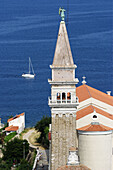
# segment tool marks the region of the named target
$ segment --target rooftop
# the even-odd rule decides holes
[[[86,126],[82,127],[76,130],[85,131],[106,131],[113,130],[113,128],[108,127],[103,125],[96,122],[95,124],[94,122]]]
[[[19,118],[19,117],[24,115],[24,112],[11,118],[6,121],[9,122],[17,118]]]
[[[12,125],[10,126],[5,128],[5,131],[17,131],[19,127],[18,126],[14,126]]]
[[[85,84],[82,85],[76,88],[76,93],[79,99],[79,102],[81,102],[87,99],[92,97],[103,102],[108,104],[112,106],[113,106],[113,96],[111,96],[94,88],[91,87]]]
[[[113,115],[98,108],[94,106],[90,105],[89,106],[82,109],[78,111],[77,110],[76,116],[76,120],[78,120],[83,117],[92,113],[95,111],[95,112],[100,114],[108,118],[113,120]]]

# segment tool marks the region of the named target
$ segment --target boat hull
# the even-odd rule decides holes
[[[22,77],[27,78],[34,78],[36,76],[33,74],[22,74]]]

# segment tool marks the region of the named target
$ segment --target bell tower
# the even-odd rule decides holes
[[[51,97],[49,97],[49,99],[48,103],[51,109],[51,116],[52,120],[51,131],[51,148],[50,169],[53,170],[57,170],[57,168],[66,164],[68,160],[69,152],[69,148],[72,147],[76,147],[76,111],[78,104],[78,99],[76,95],[76,85],[78,82],[78,78],[75,78],[75,69],[78,67],[74,64],[68,37],[68,36],[64,19],[64,9],[60,8],[60,12],[62,19],[60,23],[59,31],[56,46],[53,63],[50,67],[52,70],[52,79],[47,80],[51,86]]]

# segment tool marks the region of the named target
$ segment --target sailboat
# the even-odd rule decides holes
[[[30,57],[29,58],[29,72],[25,74],[24,72],[22,75],[22,77],[27,78],[34,78],[35,76],[33,67]]]

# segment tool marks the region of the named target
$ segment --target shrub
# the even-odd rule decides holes
[[[49,146],[48,135],[49,129],[49,125],[51,122],[51,118],[46,116],[43,116],[41,120],[37,122],[36,126],[35,127],[36,130],[40,132],[41,132],[41,134],[39,138],[38,137],[37,142],[42,144],[45,148],[48,148]]]
[[[32,170],[32,168],[30,164],[24,159],[22,159],[19,166],[15,169],[18,170]]]
[[[10,140],[15,136],[16,136],[17,133],[15,132],[13,132],[11,133],[4,138],[4,140],[6,143]]]

